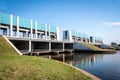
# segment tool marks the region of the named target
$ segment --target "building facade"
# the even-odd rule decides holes
[[[103,42],[102,38],[90,36],[86,34],[81,33],[74,31],[69,30],[65,30],[64,32],[63,30],[63,40],[67,41],[71,41],[69,42],[73,41],[84,42],[92,44],[97,45],[103,44]]]
[[[36,21],[30,20],[23,18],[22,18],[18,16],[11,15],[3,13],[0,13],[0,34],[3,35],[7,36],[8,37],[12,37],[25,38],[34,39],[49,40],[58,40],[59,42],[60,38],[59,33],[59,28],[57,26],[49,24],[43,24]],[[103,40],[101,38],[97,37],[90,36],[86,34],[81,33],[71,30],[67,30],[63,31],[63,39],[64,41],[68,41],[72,42],[73,41],[77,41],[89,43],[94,44],[103,44]]]
[[[15,16],[3,13],[0,13],[0,34],[3,35],[10,37],[17,37],[28,38],[35,39],[33,38],[37,39],[50,40],[60,40],[59,35],[59,28],[53,25],[49,24],[42,24],[36,21],[30,20],[23,18],[18,17],[20,16]]]
[[[63,40],[70,41],[76,41],[85,42],[89,43],[89,35],[81,33],[74,31],[69,30],[65,30],[64,32],[63,30]]]
[[[102,38],[98,37],[96,37],[90,36],[90,43],[92,44],[99,45],[103,44],[103,42]]]

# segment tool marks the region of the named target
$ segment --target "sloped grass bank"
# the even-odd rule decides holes
[[[102,49],[90,44],[83,42],[80,43],[82,44],[91,49],[91,50],[98,51],[102,50]]]
[[[3,55],[10,55],[8,56],[13,55],[18,55],[18,54],[8,43],[1,35],[0,37],[0,56]]]
[[[117,50],[111,49],[104,49],[100,48],[88,43],[81,42],[80,44],[81,44],[87,47],[93,51],[97,51],[108,52],[115,52]]]
[[[43,58],[38,57],[26,56],[0,56],[0,80],[14,80],[12,79],[17,80],[93,80],[92,78],[87,76],[81,72],[77,70],[76,70],[73,68],[65,65],[60,62],[54,61],[56,60],[51,60]]]

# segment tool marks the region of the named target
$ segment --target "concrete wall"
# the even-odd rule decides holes
[[[29,41],[23,41],[15,40],[11,40],[11,41],[15,47],[19,50],[29,50]]]
[[[63,49],[63,43],[51,43],[51,50],[54,49]]]
[[[64,43],[64,44],[65,47],[63,48],[68,49],[73,49],[73,43]]]
[[[49,49],[49,42],[32,42],[32,43],[33,48],[31,49]]]
[[[80,51],[84,50],[88,51],[86,50],[90,51],[88,50],[92,50],[90,49],[84,45],[81,44],[77,42],[74,42],[73,45],[74,50]]]

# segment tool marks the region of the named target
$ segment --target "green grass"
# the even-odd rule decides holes
[[[65,65],[60,62],[59,62],[52,60],[42,58],[38,57],[26,56],[0,56],[0,80],[13,80],[11,79],[18,80],[91,80],[93,79],[85,75],[81,72],[77,70],[76,70],[73,68]]]
[[[93,51],[100,51],[111,52],[115,52],[117,50],[111,49],[104,49],[100,48],[88,43],[82,42],[81,43],[81,44],[87,47]]]
[[[1,35],[0,37],[0,56],[3,55],[10,55],[8,56],[13,55],[18,55],[18,54],[8,43]]]
[[[102,49],[91,44],[85,43],[86,42],[81,42],[81,44],[82,44],[94,51],[98,51],[102,50]]]
[[[18,56],[16,51],[4,40],[5,39],[0,36],[0,80],[94,80],[91,77],[87,76],[81,72],[73,68],[66,65],[61,62],[53,60],[43,58],[39,57],[31,56]]]

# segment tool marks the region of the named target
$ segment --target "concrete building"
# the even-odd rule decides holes
[[[58,52],[71,51],[73,48],[73,43],[69,42],[60,41],[59,30],[59,28],[54,25],[48,24],[42,24],[36,21],[30,20],[23,18],[18,17],[20,16],[15,16],[3,13],[0,13],[0,35],[4,35],[6,38],[7,39],[22,53],[24,54],[25,53],[39,53],[37,54],[41,53],[54,52]]]
[[[97,45],[103,44],[103,42],[102,38],[98,37],[89,36],[89,35],[81,33],[74,31],[69,30],[65,30],[64,32],[63,30],[63,39],[64,41],[68,41],[72,42],[73,41],[77,41],[84,42],[92,44]]]
[[[37,21],[29,20],[24,18],[18,17],[20,16],[15,16],[3,13],[0,13],[0,35],[5,35],[6,38],[10,41],[11,41],[13,45],[23,53],[27,52],[31,53],[52,52],[61,52],[65,51],[70,52],[74,49],[73,48],[74,41],[76,41],[90,43],[95,44],[99,44],[103,43],[102,39],[97,37],[90,37],[89,35],[81,33],[75,31],[67,30],[63,31],[63,41],[60,41],[59,30],[59,28],[54,25],[48,24],[44,24],[40,23]]]
[[[23,18],[18,17],[20,16],[15,16],[3,13],[0,13],[0,34],[3,35],[11,37],[17,37],[32,38],[30,39],[34,38],[38,39],[39,37],[39,39],[50,40],[57,40],[61,39],[59,37],[59,28],[53,25],[49,24],[42,24],[36,21],[30,20]]]
[[[102,38],[98,37],[90,36],[90,43],[95,45],[99,45],[103,44],[103,42]]]
[[[69,30],[65,30],[64,32],[63,30],[63,40],[73,42],[71,41],[76,41],[85,42],[89,43],[90,39],[89,40],[89,35],[81,33],[74,31]]]

